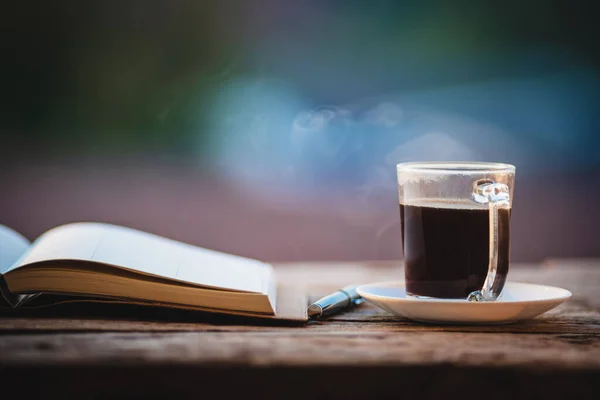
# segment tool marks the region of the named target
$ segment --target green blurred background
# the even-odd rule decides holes
[[[329,259],[400,259],[400,238],[395,181],[395,163],[414,160],[473,160],[510,162],[517,166],[517,187],[513,217],[513,260],[535,261],[550,257],[600,256],[600,247],[594,235],[599,216],[600,137],[598,133],[600,94],[600,30],[593,2],[359,1],[252,1],[102,1],[15,2],[3,5],[0,118],[0,222],[21,231],[31,239],[55,225],[78,220],[98,220],[131,226],[207,247],[270,260]]]

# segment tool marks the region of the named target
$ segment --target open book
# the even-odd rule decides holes
[[[99,223],[73,223],[49,230],[31,244],[15,231],[0,225],[0,290],[6,303],[13,307],[26,307],[31,300],[43,293],[68,295],[100,301],[107,299],[139,304],[145,304],[278,319],[306,320],[306,299],[278,296],[275,274],[272,266],[260,261],[205,249],[125,227]]]

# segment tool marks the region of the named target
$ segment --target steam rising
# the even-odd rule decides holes
[[[398,146],[384,158],[387,165],[394,165],[400,162],[426,160],[446,161],[457,160],[471,160],[476,158],[476,154],[465,145],[442,132],[431,132],[410,140],[405,143]]]
[[[394,128],[402,121],[404,112],[402,108],[397,104],[389,102],[383,102],[368,110],[365,114],[364,120],[369,124],[386,128]]]
[[[395,165],[400,162],[421,160],[434,161],[472,160],[513,161],[496,155],[516,154],[520,147],[510,135],[491,125],[435,109],[417,106],[406,98],[367,100],[345,105],[310,108],[295,91],[278,81],[239,80],[231,82],[217,97],[212,128],[218,136],[216,155],[221,170],[252,191],[265,192],[281,189],[303,195],[339,188],[366,197],[385,193],[393,196],[396,186]]]

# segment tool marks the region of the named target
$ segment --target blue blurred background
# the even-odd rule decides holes
[[[509,162],[517,166],[512,255],[514,261],[538,261],[550,257],[600,257],[596,228],[600,219],[600,156],[600,112],[600,27],[592,2],[356,1],[207,1],[19,2],[4,6],[0,18],[3,29],[0,103],[0,223],[11,226],[32,239],[54,225],[81,220],[96,220],[126,225],[214,249],[273,261],[316,260],[400,259],[401,255],[395,163],[416,160],[472,160]]]

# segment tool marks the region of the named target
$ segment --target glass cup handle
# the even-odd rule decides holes
[[[472,197],[473,201],[480,204],[488,204],[489,208],[489,262],[487,275],[481,290],[475,291],[469,294],[467,301],[493,301],[497,299],[499,293],[494,292],[493,288],[497,272],[498,261],[499,234],[498,229],[499,221],[498,210],[502,208],[506,208],[510,207],[510,198],[508,186],[502,183],[495,183],[489,180],[475,182]]]

